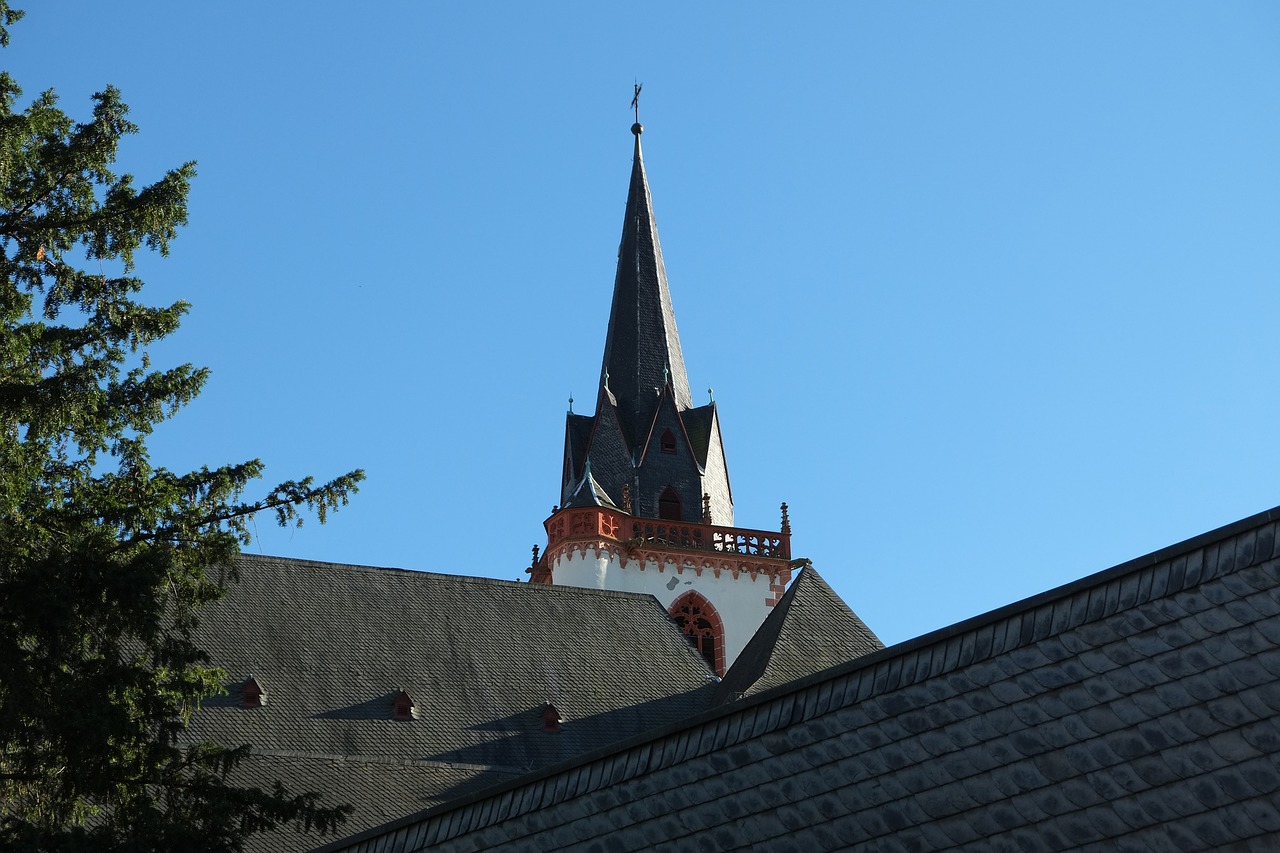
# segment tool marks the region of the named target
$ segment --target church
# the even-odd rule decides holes
[[[737,527],[722,428],[714,401],[693,405],[636,125],[632,127],[634,154],[597,397],[591,414],[567,413],[559,498],[525,583],[244,555],[228,597],[206,610],[199,641],[227,674],[226,695],[209,700],[193,718],[188,738],[253,747],[238,780],[267,787],[277,779],[355,808],[340,840],[284,831],[253,839],[253,849],[350,851],[859,849],[876,850],[1266,850],[1280,826],[1280,508],[887,649],[807,560],[793,560],[786,504],[775,526]]]

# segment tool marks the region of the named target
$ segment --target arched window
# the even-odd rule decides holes
[[[689,590],[678,598],[671,606],[669,613],[694,646],[718,675],[723,675],[725,670],[723,623],[717,611],[706,598],[696,591]]]
[[[668,485],[658,498],[658,518],[668,520],[682,520],[682,508],[680,498],[674,489]]]
[[[672,454],[676,453],[676,437],[673,431],[669,428],[665,430],[660,439],[660,444],[661,452]]]

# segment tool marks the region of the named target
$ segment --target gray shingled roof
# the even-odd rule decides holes
[[[248,756],[230,777],[236,783],[267,788],[275,780],[280,780],[293,792],[312,791],[324,793],[327,804],[347,803],[355,806],[356,812],[339,833],[343,835],[361,831],[487,788],[498,782],[518,778],[519,774],[473,765],[381,757],[377,758],[287,751],[261,751]],[[312,850],[326,841],[315,834],[285,829],[251,838],[248,848],[253,851],[293,851],[297,853]]]
[[[651,596],[417,572],[248,556],[238,562],[241,579],[226,599],[206,609],[198,640],[228,676],[229,695],[210,700],[193,719],[189,737],[230,745],[248,744],[280,761],[255,761],[245,769],[246,777],[264,784],[277,778],[315,779],[360,810],[349,831],[386,820],[389,810],[405,807],[401,814],[469,789],[477,776],[489,783],[570,758],[639,732],[685,718],[707,707],[711,689],[707,665]],[[266,705],[253,709],[240,708],[241,686],[252,675],[267,692]],[[392,720],[392,698],[403,688],[415,703],[416,720]],[[387,778],[386,784],[330,786],[356,764],[371,778]],[[567,721],[558,735],[542,732],[542,710],[550,700]]]
[[[597,850],[863,849],[874,850],[1257,850],[1272,849],[1280,821],[1280,515],[1277,509],[961,624],[714,710],[686,722],[397,823],[327,849],[352,851]]]
[[[826,582],[811,564],[806,563],[794,579],[790,587],[735,661],[716,690],[715,703],[729,701],[790,682],[882,649],[884,645]]]

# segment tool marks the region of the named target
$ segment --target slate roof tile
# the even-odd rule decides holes
[[[1250,745],[1259,752],[1265,755],[1280,754],[1280,723],[1273,717],[1264,717],[1259,719],[1257,724],[1244,727],[1240,733]]]
[[[1259,650],[1248,658],[1255,664],[1273,676],[1280,677],[1280,649],[1272,647]],[[1250,686],[1258,686],[1275,682],[1267,680],[1265,674],[1259,673]],[[1233,666],[1233,673],[1237,667]]]
[[[1216,667],[1197,678],[1188,680],[1175,686],[1184,700],[1177,703],[1177,707],[1210,700],[1226,693],[1238,692],[1241,686],[1232,673],[1235,665]],[[1161,694],[1172,706],[1174,703],[1174,692],[1170,688]]]
[[[1034,702],[1028,703],[1044,713],[1055,721],[1072,715],[1075,710],[1062,699],[1061,692],[1050,693],[1035,698]],[[1087,690],[1080,694],[1076,697],[1088,695]]]
[[[1102,678],[1083,679],[1079,682],[1084,684],[1089,696],[1098,704],[1114,701],[1123,696],[1128,695],[1131,691],[1118,689],[1113,682],[1119,682],[1122,686],[1125,679],[1125,673],[1113,673],[1108,673],[1108,677]]]
[[[1182,779],[1193,778],[1203,772],[1211,771],[1220,766],[1221,761],[1215,753],[1202,743],[1193,742],[1176,751],[1169,751],[1163,756],[1169,765],[1172,772]]]
[[[1142,659],[1135,661],[1123,669],[1114,671],[1109,677],[1114,681],[1119,683],[1121,679],[1131,676],[1146,686],[1156,686],[1168,681],[1171,677],[1161,669],[1157,663],[1145,655]],[[1135,691],[1139,686],[1129,683],[1121,684],[1121,688],[1126,693]]]
[[[1128,762],[1130,768],[1148,787],[1154,787],[1170,783],[1179,778],[1160,755],[1142,755]]]
[[[1203,843],[1211,848],[1219,848],[1240,838],[1229,829],[1219,816],[1211,813],[1193,816],[1188,822],[1190,827]]]
[[[1154,724],[1159,726],[1168,739],[1174,743],[1179,744],[1187,743],[1195,739],[1199,736],[1181,720],[1177,714],[1166,714],[1155,719]],[[1143,733],[1148,733],[1149,728],[1142,728]]]
[[[1037,701],[1035,702],[1019,702],[1010,706],[1010,710],[1017,718],[1020,724],[1026,726],[1036,726],[1050,722],[1054,717],[1047,711],[1053,707],[1047,702]]]
[[[1097,651],[1112,661],[1118,666],[1126,666],[1147,659],[1146,651],[1140,651],[1127,642],[1114,642],[1098,647]]]
[[[1221,758],[1223,765],[1238,764],[1262,754],[1244,737],[1242,732],[1223,732],[1207,741],[1209,745]]]
[[[1265,623],[1261,621],[1227,632],[1225,637],[1215,637],[1208,639],[1202,643],[1205,650],[1213,655],[1217,660],[1225,662],[1247,655],[1259,654],[1272,646],[1261,627]]]
[[[1243,622],[1230,612],[1225,609],[1217,609],[1207,610],[1194,614],[1196,621],[1207,631],[1220,634],[1228,630],[1241,627],[1249,622]]]
[[[1107,708],[1127,727],[1131,728],[1150,719],[1142,705],[1132,702],[1127,694],[1122,694],[1117,691],[1110,691],[1117,697],[1107,704]]]
[[[1126,724],[1115,712],[1110,706],[1085,709],[1079,713],[1079,718],[1093,733],[1104,734],[1125,728]]]
[[[1211,609],[1217,606],[1204,597],[1198,590],[1193,591],[1183,591],[1179,592],[1173,597],[1177,605],[1189,613],[1196,613]]]
[[[1255,826],[1262,832],[1272,833],[1280,832],[1280,808],[1277,808],[1277,804],[1264,799],[1251,799],[1243,802],[1240,807],[1247,816],[1248,821]]]

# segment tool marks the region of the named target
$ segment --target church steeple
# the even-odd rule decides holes
[[[568,507],[593,494],[619,508],[627,504],[623,492],[630,496],[629,513],[636,517],[733,524],[733,505],[715,403],[693,407],[640,144],[642,126],[634,124],[634,154],[596,404],[594,415],[567,414],[565,455],[560,502]],[[594,481],[584,491],[588,470]]]
[[[669,382],[675,407],[682,411],[693,407],[642,156],[640,140],[643,128],[638,122],[631,127],[635,138],[633,165],[618,256],[618,262],[600,380],[600,394],[610,394],[632,442],[642,441],[650,424],[659,396]]]
[[[641,125],[633,125],[634,155],[595,412],[567,414],[560,500],[545,523],[548,547],[529,569],[532,582],[650,593],[660,601],[719,675],[723,673],[784,592],[791,575],[790,533],[785,514],[781,531],[737,528],[716,402],[693,406],[640,145]]]

